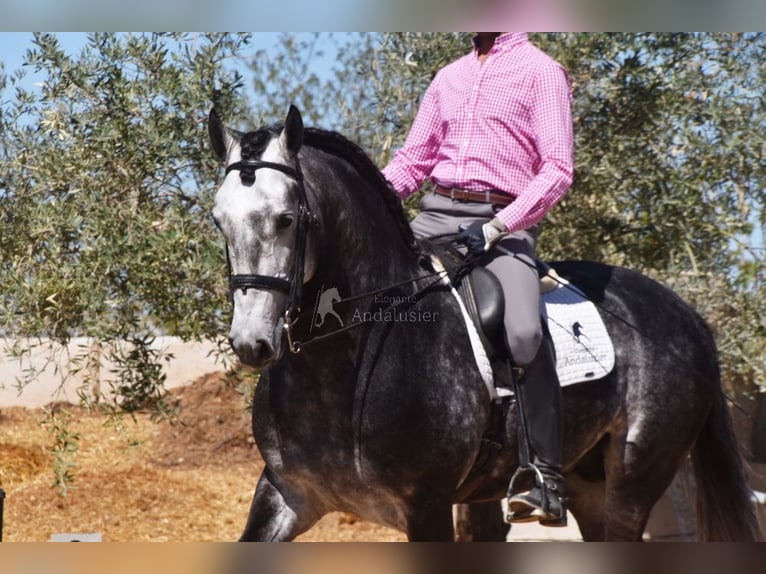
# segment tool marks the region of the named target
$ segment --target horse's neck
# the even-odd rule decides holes
[[[342,297],[348,297],[350,293],[344,293],[342,287],[358,292],[382,289],[395,283],[416,277],[423,272],[418,265],[417,256],[401,235],[398,222],[394,220],[395,215],[376,197],[365,198],[351,197],[350,193],[363,193],[376,194],[375,190],[356,188],[346,185],[347,195],[338,189],[328,197],[319,199],[322,211],[320,241],[318,248],[320,265],[318,271],[323,277],[325,286],[339,287]]]
[[[337,251],[328,273],[336,281],[338,288],[342,285],[356,293],[366,292],[383,289],[421,275],[415,255],[405,246],[388,244],[388,242],[401,242],[401,238],[395,237],[395,229],[386,238],[359,237],[350,245]],[[340,292],[346,298],[349,294]]]

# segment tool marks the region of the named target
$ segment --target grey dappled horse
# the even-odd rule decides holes
[[[502,449],[484,474],[471,471],[490,418],[490,396],[479,375],[458,303],[446,287],[419,263],[419,250],[400,205],[375,166],[361,150],[337,133],[304,128],[299,111],[292,106],[283,125],[245,134],[224,127],[215,111],[210,113],[209,132],[215,153],[227,165],[227,174],[215,198],[214,217],[226,239],[233,309],[230,341],[242,362],[263,369],[253,403],[253,433],[266,465],[260,477],[242,539],[264,541],[292,540],[330,511],[346,511],[405,532],[410,540],[453,540],[453,503],[498,501],[504,497],[509,479],[518,465],[516,413],[511,404],[502,422]],[[757,540],[757,523],[721,385],[713,337],[703,320],[669,289],[631,270],[584,262],[562,262],[553,266],[599,304],[616,349],[616,368],[606,378],[565,388],[565,476],[570,508],[585,540],[640,540],[650,512],[689,453],[693,459],[698,490],[699,535],[704,540]],[[345,327],[310,335],[312,304],[331,286],[350,301],[333,305],[344,317]],[[388,286],[397,297],[397,315],[377,299]],[[378,320],[353,321],[361,310]]]

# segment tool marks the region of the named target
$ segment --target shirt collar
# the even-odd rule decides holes
[[[502,33],[496,38],[493,46],[492,51],[505,51],[517,45],[528,41],[528,34],[525,32],[512,32],[508,33]],[[473,38],[474,51],[477,51],[476,38]]]

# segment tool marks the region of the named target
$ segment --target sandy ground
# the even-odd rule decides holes
[[[103,394],[109,394],[111,380],[116,377],[111,372],[115,365],[108,360],[108,349],[102,348],[98,373],[88,369],[77,370],[75,362],[95,350],[93,340],[85,337],[73,337],[65,347],[46,340],[24,339],[18,341],[0,337],[0,407],[19,406],[31,408],[41,407],[53,401],[79,403],[79,393],[92,394],[93,388],[88,381],[96,376],[99,381],[99,391]],[[175,337],[157,337],[151,347],[168,360],[162,362],[163,371],[166,376],[166,387],[171,388],[189,384],[205,373],[224,370],[223,357],[212,342],[185,342]],[[15,357],[9,351],[15,343],[28,352]],[[27,381],[30,371],[34,375]]]
[[[44,409],[0,406],[0,485],[6,491],[4,541],[46,541],[56,533],[100,533],[104,541],[227,541],[237,539],[245,522],[255,482],[263,464],[250,435],[250,423],[245,398],[222,373],[212,373],[190,384],[170,391],[177,414],[173,421],[152,422],[147,412],[115,420],[70,404],[53,402]],[[299,538],[304,541],[405,541],[403,534],[344,513],[332,513]],[[534,525],[514,526],[511,540],[580,540],[575,524],[563,529],[547,529]],[[51,485],[63,462],[73,478],[65,495]],[[66,444],[65,430],[75,448],[57,457],[51,450],[58,436],[59,444]]]

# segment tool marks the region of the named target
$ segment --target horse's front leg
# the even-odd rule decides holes
[[[499,501],[481,502],[482,503],[459,504],[455,505],[455,519],[456,541],[461,542],[483,542],[492,541],[505,542],[511,526],[505,522],[502,510],[502,506]]]
[[[290,541],[313,526],[320,517],[316,512],[311,510],[312,506],[303,495],[291,491],[288,487],[281,484],[279,489],[275,484],[276,480],[267,468],[260,477],[253,499],[244,533],[240,536],[240,541],[252,541],[267,542]]]
[[[454,541],[454,530],[452,510],[452,506],[448,499],[438,501],[430,500],[417,505],[410,510],[407,526],[407,534],[409,541],[418,542]]]

